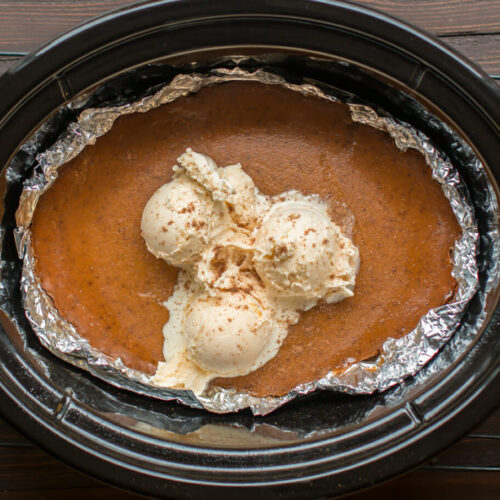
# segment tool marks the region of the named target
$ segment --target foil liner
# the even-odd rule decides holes
[[[127,114],[147,111],[198,91],[204,87],[235,80],[254,81],[282,86],[300,93],[338,102],[336,97],[325,92],[314,82],[299,84],[289,83],[282,76],[259,69],[252,72],[237,67],[232,69],[218,68],[204,74],[180,74],[158,92],[135,102],[114,107],[89,109],[84,111],[51,148],[37,156],[38,164],[31,178],[25,182],[16,216],[17,226],[15,235],[18,252],[23,261],[21,289],[26,315],[41,343],[55,355],[76,366],[116,386],[164,400],[175,400],[195,408],[204,408],[215,413],[227,413],[249,408],[256,415],[265,415],[298,396],[320,389],[329,389],[351,394],[367,394],[386,390],[419,371],[449,340],[459,325],[466,307],[478,288],[478,271],[476,259],[479,235],[465,185],[455,167],[434,147],[423,133],[389,116],[383,116],[366,105],[349,104],[352,120],[388,132],[400,150],[415,149],[423,155],[432,172],[432,176],[441,186],[462,229],[462,236],[456,241],[453,255],[453,275],[457,281],[458,288],[452,302],[431,310],[421,318],[416,328],[404,337],[397,339],[390,338],[383,344],[378,357],[349,365],[344,369],[329,373],[319,380],[298,386],[286,395],[278,397],[257,397],[230,389],[214,387],[201,397],[195,397],[191,391],[173,390],[154,386],[146,374],[129,368],[118,358],[112,358],[97,350],[78,334],[77,330],[60,315],[52,300],[43,289],[35,271],[30,226],[38,200],[57,178],[59,167],[78,155],[87,145],[94,144],[97,138],[109,131],[118,117]],[[478,160],[477,167],[480,171],[483,167]]]

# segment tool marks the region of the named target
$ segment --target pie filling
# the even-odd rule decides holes
[[[39,200],[31,227],[37,274],[61,315],[94,347],[134,368],[152,375],[156,384],[191,387],[200,393],[209,383],[261,396],[287,394],[292,388],[376,355],[386,339],[407,335],[428,310],[448,302],[455,290],[450,251],[461,230],[440,186],[434,182],[423,157],[415,151],[400,152],[387,134],[351,121],[348,106],[297,93],[285,88],[253,82],[232,82],[210,87],[151,111],[121,116],[110,131],[60,169],[58,179]],[[149,205],[164,195],[168,206],[154,219],[155,209]]]

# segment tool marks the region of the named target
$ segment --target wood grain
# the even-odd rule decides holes
[[[18,447],[27,446],[33,446],[28,440],[6,422],[0,418],[0,448],[5,447],[13,447],[20,446]]]
[[[492,500],[500,498],[500,473],[494,472],[474,472],[458,473],[454,471],[439,471],[420,469],[399,477],[367,491],[348,496],[348,500],[471,500]]]
[[[446,43],[467,57],[472,61],[481,66],[484,71],[491,75],[496,75],[500,76],[500,35],[448,37],[441,39]]]
[[[56,489],[45,489],[37,491],[32,491],[0,492],[0,500],[69,500],[67,499],[76,500],[134,500],[145,499],[146,497],[126,492],[126,491],[105,486],[94,486],[96,487],[80,488]]]
[[[5,490],[11,491],[64,488],[94,486],[98,483],[94,480],[77,472],[56,460],[41,450],[35,447],[0,447],[0,491]]]
[[[466,469],[471,467],[480,468],[497,468],[500,472],[500,439],[490,438],[474,438],[466,437],[439,454],[435,458],[431,460],[430,465],[434,467],[458,467]]]
[[[500,0],[376,0],[356,0],[357,2],[395,16],[414,24],[437,35],[451,35],[481,33],[496,33],[500,31]]]
[[[487,436],[492,437],[496,436],[499,440],[499,447],[500,445],[500,404],[488,417],[471,432],[471,435],[476,436]]]
[[[25,1],[7,0],[0,0],[0,51],[31,51],[63,32],[92,17],[103,14],[108,11],[132,3],[127,0],[106,0],[88,1],[55,0],[50,1],[38,0]],[[500,33],[500,0],[358,0],[358,2],[396,16],[438,35],[482,33]]]

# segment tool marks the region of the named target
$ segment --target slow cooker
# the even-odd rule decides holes
[[[41,447],[72,466],[103,481],[144,494],[172,498],[212,498],[222,493],[247,498],[302,498],[339,495],[367,487],[401,473],[425,461],[476,425],[497,402],[500,379],[500,330],[499,285],[490,281],[495,266],[486,233],[499,225],[482,211],[487,183],[498,197],[500,120],[500,94],[497,84],[470,62],[424,32],[379,12],[346,2],[310,0],[239,1],[167,0],[142,3],[117,10],[73,29],[25,58],[0,79],[0,163],[4,172],[9,165],[17,174],[2,183],[2,274],[10,279],[11,289],[2,291],[0,342],[0,413]],[[481,235],[479,296],[489,288],[484,320],[464,343],[451,342],[416,376],[382,394],[353,396],[332,392],[319,392],[295,401],[265,417],[255,417],[248,411],[220,416],[117,389],[52,356],[39,343],[25,318],[18,286],[21,265],[15,251],[13,229],[22,181],[29,176],[37,151],[21,147],[36,129],[37,150],[48,147],[75,116],[69,103],[86,96],[94,106],[120,104],[149,93],[188,68],[207,68],[229,55],[245,55],[247,64],[265,64],[326,83],[342,92],[354,94],[422,130],[453,160],[468,185]],[[480,177],[467,167],[470,149],[483,163],[486,174]],[[473,299],[460,329],[473,328],[479,308]],[[436,358],[448,358],[445,370],[432,370]]]

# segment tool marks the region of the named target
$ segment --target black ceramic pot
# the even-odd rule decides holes
[[[209,498],[221,495],[218,486],[241,498],[314,497],[347,493],[392,477],[426,460],[477,424],[497,402],[500,379],[500,317],[497,288],[490,293],[486,321],[460,349],[450,344],[437,356],[449,359],[445,369],[432,371],[434,360],[418,376],[381,395],[358,397],[322,392],[294,402],[267,417],[253,417],[249,412],[222,416],[154,400],[111,387],[51,356],[41,347],[25,319],[18,290],[19,262],[15,254],[12,230],[22,181],[33,166],[33,153],[17,151],[31,133],[50,118],[49,124],[40,135],[39,147],[47,147],[74,116],[61,106],[81,93],[100,86],[91,104],[121,103],[153,90],[194,61],[202,68],[226,54],[252,54],[285,71],[315,79],[377,105],[423,130],[458,166],[470,190],[482,236],[480,261],[481,294],[493,267],[487,234],[493,223],[484,212],[485,180],[466,167],[471,157],[443,124],[450,126],[484,163],[492,187],[500,177],[498,156],[500,111],[499,87],[478,68],[430,36],[395,19],[351,3],[295,0],[216,1],[181,0],[148,2],[114,12],[78,27],[25,58],[0,79],[0,164],[4,170],[10,164],[15,174],[3,188],[3,272],[12,285],[3,298],[0,338],[0,410],[3,416],[40,446],[72,466],[107,482],[150,495],[169,497]],[[475,299],[467,313],[463,328],[473,323],[480,310]]]

